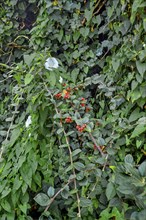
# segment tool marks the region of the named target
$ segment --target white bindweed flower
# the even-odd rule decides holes
[[[60,76],[59,82],[62,83],[63,82],[63,78]]]
[[[28,128],[31,123],[32,123],[31,116],[28,116],[28,117],[25,123],[26,128]]]
[[[57,60],[55,59],[57,58],[51,57],[47,59],[45,63],[45,68],[51,71],[54,69],[58,68],[59,66],[59,64]]]

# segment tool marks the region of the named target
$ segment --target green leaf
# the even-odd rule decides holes
[[[138,169],[142,177],[146,177],[146,161],[145,161],[141,164],[140,165]]]
[[[132,24],[134,23],[136,15],[137,9],[140,7],[141,3],[143,0],[134,0],[133,3],[132,7],[130,20]]]
[[[24,57],[24,62],[29,66],[30,66],[35,56],[35,53],[31,54],[28,55],[26,54],[22,57]]]
[[[74,132],[75,131],[70,131],[65,135],[68,136],[69,136],[73,134]]]
[[[80,36],[80,32],[76,30],[73,34],[73,39],[75,43],[79,38]]]
[[[143,76],[146,71],[146,63],[141,63],[140,61],[136,61],[136,66],[138,70],[138,71],[141,75],[143,78]]]
[[[7,196],[11,191],[11,189],[9,188],[5,188],[2,192],[1,198],[3,198]]]
[[[80,162],[75,162],[74,165],[75,169],[79,171],[80,171],[85,168],[84,164]]]
[[[72,157],[73,157],[81,152],[81,150],[79,149],[77,149],[72,152]]]
[[[131,112],[133,113],[130,114],[129,121],[130,123],[137,120],[140,116],[140,114],[139,110],[140,112],[139,108],[135,108],[137,109],[133,109],[135,110]]]
[[[11,212],[11,210],[12,212],[11,207],[8,201],[6,200],[2,200],[1,203],[2,208],[6,211],[9,212]]]
[[[23,179],[29,186],[30,187],[31,187],[32,177],[32,173],[31,164],[29,164],[28,160],[27,163],[26,161],[20,169],[20,172]]]
[[[46,194],[42,193],[40,193],[34,197],[34,200],[41,206],[46,206],[50,203],[50,199],[49,198]]]
[[[100,216],[99,220],[109,220],[110,218],[111,217],[109,208],[107,208],[101,212],[100,214],[101,218]]]
[[[26,203],[25,202],[22,206],[20,203],[19,207],[21,211],[25,214],[27,213],[27,209],[28,207]]]
[[[141,146],[142,142],[141,140],[136,140],[136,147],[139,148]]]
[[[110,181],[107,185],[106,190],[106,195],[109,201],[110,200],[116,195],[115,187],[114,189],[114,184],[111,182]]]
[[[51,186],[50,186],[47,192],[47,193],[50,198],[54,196],[55,192],[55,189]]]
[[[112,61],[113,68],[116,73],[120,65],[120,61],[116,59],[113,58]]]
[[[27,74],[26,75],[24,80],[25,86],[29,84],[31,84],[29,83],[33,80],[34,76],[29,73]]]
[[[77,77],[79,73],[79,69],[75,68],[71,73],[71,78],[74,83],[76,83]]]
[[[131,97],[132,103],[137,100],[141,97],[141,92],[139,90],[135,90],[131,93]]]
[[[84,15],[87,20],[88,23],[91,19],[92,17],[92,14],[93,12],[87,9],[85,9]]]
[[[126,162],[124,163],[133,164],[133,159],[132,155],[128,154],[128,156],[127,154],[124,161]]]
[[[132,134],[130,138],[134,138],[138,136],[144,132],[145,130],[146,132],[146,125],[144,124],[138,124],[135,128],[133,132],[132,133]]]
[[[110,7],[108,5],[107,10],[108,19],[109,17],[110,19],[114,11],[114,6]]]
[[[52,71],[48,72],[47,70],[46,74],[48,81],[49,82],[51,87],[54,87],[56,83],[56,79],[55,70],[54,72]]]
[[[61,196],[65,199],[69,199],[68,198],[70,194],[69,190],[69,186],[66,186],[64,190],[61,192]]]
[[[86,27],[82,28],[84,27],[80,28],[80,32],[83,37],[86,38],[89,34],[89,28]]]
[[[88,207],[92,205],[92,201],[91,200],[84,197],[81,197],[80,199],[80,203],[81,207]]]
[[[17,175],[14,180],[13,186],[13,190],[12,188],[13,193],[14,193],[19,189],[22,184],[22,179],[21,181],[19,175]]]
[[[59,128],[57,131],[57,134],[61,134],[64,130],[63,128]]]
[[[111,214],[111,217],[115,217],[116,219],[117,220],[125,220],[125,218],[123,214],[119,212],[117,208],[115,207],[114,207]]]

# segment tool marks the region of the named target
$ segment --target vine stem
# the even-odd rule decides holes
[[[15,117],[15,112],[12,117],[12,120],[6,134],[6,138],[5,138],[4,142],[7,141],[10,133],[11,128],[12,128]],[[3,154],[4,150],[4,146],[3,144],[0,150],[0,159],[2,159]],[[17,112],[18,107],[15,109]]]
[[[102,151],[101,149],[97,144],[95,139],[91,133],[89,131],[89,135],[91,139],[100,153],[104,158],[105,156],[105,155]]]
[[[0,67],[1,66],[11,70],[16,70],[16,68],[6,65],[8,64],[0,63]]]
[[[94,16],[99,13],[99,12],[106,2],[108,0],[104,0],[102,3],[101,0],[99,0],[96,5],[94,10],[98,7],[99,3],[101,3],[100,7],[97,9],[98,10],[94,12],[93,15]]]
[[[68,180],[68,181],[64,186],[64,187],[59,190],[51,199],[48,205],[45,209],[45,213],[50,207],[50,206],[58,195],[73,181],[73,179],[72,179]]]
[[[74,185],[74,189],[77,190],[76,174],[74,167],[72,155],[72,151],[70,146],[68,138],[62,123],[62,121],[60,121],[60,125],[62,129],[63,127],[63,132],[65,137],[66,143],[67,144],[70,158],[71,168],[72,166],[73,175],[75,178],[73,179]],[[77,204],[78,208],[78,212],[77,217],[81,218],[81,213],[80,202],[80,198],[78,192],[76,192]],[[45,82],[44,81],[44,85],[47,91],[53,100],[53,97]],[[59,114],[59,111],[58,110],[55,102],[53,102],[55,109],[56,113]],[[41,78],[43,79],[42,76]]]

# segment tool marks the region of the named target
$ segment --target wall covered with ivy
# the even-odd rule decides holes
[[[31,220],[35,219],[44,220],[75,220],[79,219],[88,220],[92,219],[105,220],[111,219],[122,220],[145,220],[146,212],[146,145],[145,141],[146,123],[146,6],[145,0],[46,0],[37,1],[33,0],[7,0],[0,4],[0,142],[0,220]]]

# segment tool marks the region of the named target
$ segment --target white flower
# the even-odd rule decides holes
[[[59,67],[59,64],[57,60],[55,59],[57,58],[51,57],[47,59],[45,63],[45,68],[51,71],[53,70],[54,67],[55,69]]]
[[[63,78],[60,76],[59,82],[62,83],[63,82]]]
[[[32,123],[31,116],[28,116],[28,117],[25,123],[26,128],[29,127],[30,124]]]

